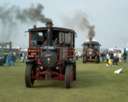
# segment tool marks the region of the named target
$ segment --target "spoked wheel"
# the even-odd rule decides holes
[[[26,65],[25,76],[25,81],[26,87],[31,88],[34,83],[34,79],[32,79],[33,67],[32,69],[33,65],[32,64],[28,64]]]
[[[86,58],[87,57],[83,56],[83,63],[86,63]]]
[[[67,88],[70,88],[71,87],[71,83],[73,79],[73,65],[66,65],[65,72],[65,81],[64,79],[65,83],[65,87]]]
[[[98,55],[96,58],[96,63],[100,63],[100,57]]]
[[[73,66],[73,80],[76,80],[76,62]]]

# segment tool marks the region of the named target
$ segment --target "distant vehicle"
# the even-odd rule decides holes
[[[0,56],[0,65],[4,65],[5,63],[5,56],[1,55]]]
[[[9,52],[12,48],[12,42],[0,42],[0,65],[4,65],[6,61],[6,58]]]
[[[101,46],[99,42],[95,41],[89,41],[84,43],[83,44],[83,63],[90,62],[95,62],[99,63],[100,61],[100,46]]]
[[[5,57],[4,53],[2,49],[0,49],[0,65],[4,65],[5,63],[6,55]]]
[[[28,30],[29,34],[29,46],[28,50],[26,66],[25,77],[25,81],[26,87],[31,88],[33,85],[35,80],[45,80],[49,79],[60,80],[64,80],[64,84],[66,88],[70,88],[71,86],[71,82],[74,80],[76,80],[76,71],[75,52],[75,31],[70,29],[55,27],[52,26],[52,22],[49,22],[46,27],[42,27],[38,28],[36,26],[33,28]]]

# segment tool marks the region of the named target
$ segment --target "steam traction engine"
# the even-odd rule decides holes
[[[99,63],[100,61],[100,46],[99,42],[93,41],[87,41],[89,42],[85,42],[83,45],[83,63],[90,62],[95,62]]]
[[[46,80],[50,79],[59,80],[64,80],[64,84],[66,88],[70,88],[71,86],[71,82],[74,80],[76,80],[76,72],[75,53],[74,49],[75,39],[75,33],[73,30],[64,28],[54,27],[52,26],[52,22],[48,22],[46,27],[37,28],[36,26],[33,28],[28,30],[29,34],[29,43],[28,54],[26,64],[25,77],[25,81],[26,87],[31,88],[33,85],[35,80]]]

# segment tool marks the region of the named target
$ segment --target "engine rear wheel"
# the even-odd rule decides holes
[[[26,65],[25,76],[25,84],[27,88],[31,88],[34,83],[34,79],[32,79],[33,65],[32,64],[28,64]]]
[[[73,79],[73,65],[66,65],[65,74],[65,78],[64,83],[65,81],[65,86],[66,88],[70,88],[71,87],[71,83]]]

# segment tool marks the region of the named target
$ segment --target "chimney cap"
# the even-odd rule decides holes
[[[36,29],[37,28],[36,25],[33,25],[33,28]]]
[[[52,27],[53,26],[53,22],[52,21],[48,21],[46,24],[47,27]]]

